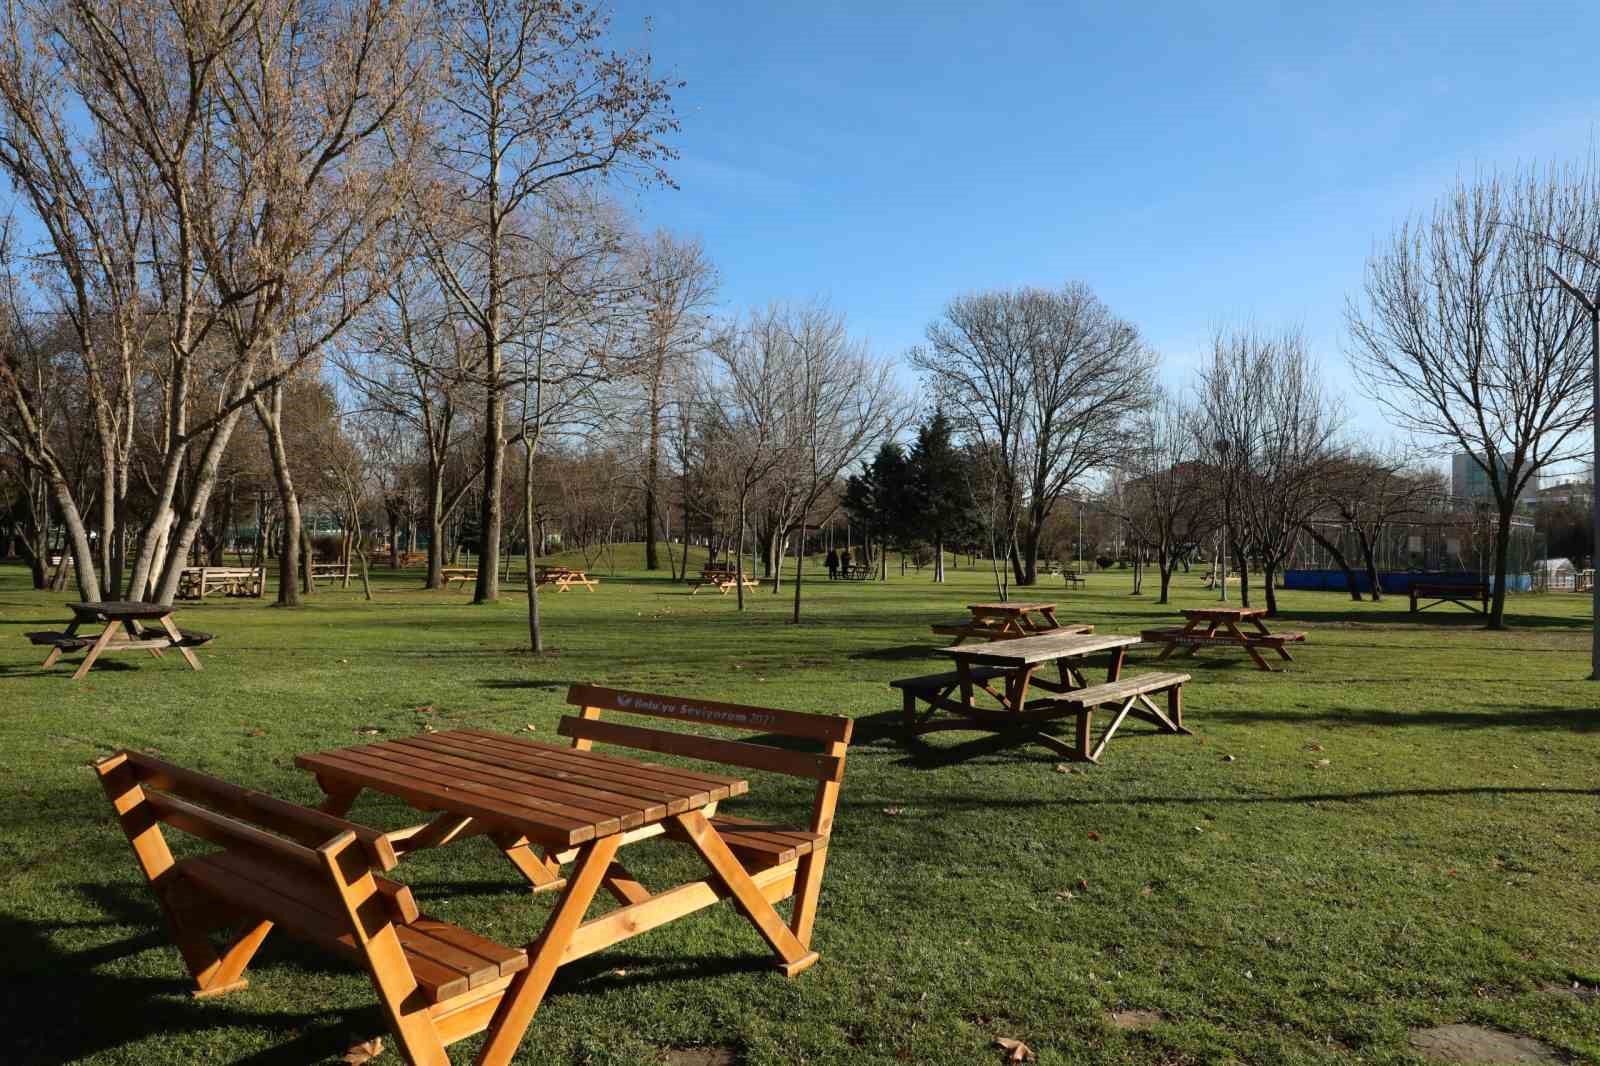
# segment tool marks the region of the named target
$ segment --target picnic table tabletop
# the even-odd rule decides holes
[[[128,620],[155,620],[171,615],[174,609],[168,605],[138,601],[102,601],[86,602],[78,601],[65,604],[75,615],[86,620],[113,619]]]
[[[969,611],[978,616],[993,615],[1021,615],[1038,612],[1053,612],[1057,605],[1052,602],[1036,602],[1032,603],[1014,602],[994,602],[990,603],[967,604]]]
[[[1236,621],[1264,616],[1266,612],[1265,608],[1251,607],[1209,607],[1205,608],[1184,609],[1181,613],[1186,617],[1194,621],[1231,620]]]
[[[748,792],[745,779],[657,765],[475,729],[460,729],[298,755],[295,764],[314,773],[328,796],[346,808],[360,790],[368,789],[401,799],[420,809],[472,819],[558,847],[569,847],[667,819],[673,815]]]
[[[1139,636],[1112,634],[1062,634],[1047,632],[1037,635],[981,645],[955,646],[933,649],[960,661],[1010,667],[1021,667],[1063,659],[1076,658],[1140,643]]]

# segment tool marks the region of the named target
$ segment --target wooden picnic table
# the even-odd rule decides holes
[[[1063,629],[1055,616],[1055,603],[1033,602],[991,602],[966,605],[972,617],[957,623],[932,626],[934,634],[955,636],[957,646],[969,637],[991,640],[1007,640]],[[1093,626],[1073,626],[1075,632],[1092,632]]]
[[[710,818],[718,802],[749,790],[745,780],[466,728],[302,755],[295,764],[315,774],[326,795],[322,810],[342,817],[365,788],[398,798],[422,811],[439,812],[429,823],[386,834],[399,856],[476,835],[488,835],[535,889],[561,892],[542,933],[526,946],[529,965],[512,979],[477,1062],[501,1064],[510,1060],[559,967],[728,897],[792,969],[815,959],[797,941],[770,901],[793,889],[794,867],[775,866],[750,873]],[[617,859],[620,845],[664,834],[691,844],[712,871],[709,878],[651,894]],[[602,886],[623,905],[585,921],[594,897]],[[563,879],[560,867],[570,861],[576,865]]]
[[[1272,633],[1262,620],[1266,612],[1264,608],[1228,607],[1210,607],[1183,611],[1186,621],[1184,626],[1145,630],[1141,635],[1143,642],[1165,645],[1156,661],[1165,660],[1181,648],[1192,657],[1202,646],[1231,646],[1243,648],[1261,670],[1270,671],[1274,669],[1261,655],[1259,649],[1264,646],[1274,649],[1283,660],[1293,660],[1284,644],[1304,642],[1306,634],[1296,631]],[[1241,625],[1251,626],[1247,632]]]
[[[599,579],[589,577],[586,571],[566,566],[550,565],[552,566],[535,566],[535,584],[554,584],[558,593],[567,591],[575,584],[580,584],[592,592]]]
[[[147,649],[155,658],[161,658],[166,650],[177,649],[195,672],[201,670],[201,664],[191,649],[210,640],[210,634],[180,631],[173,620],[173,607],[166,605],[135,601],[103,601],[99,602],[70,602],[66,605],[75,616],[63,631],[45,631],[26,634],[34,644],[51,646],[51,650],[41,666],[48,669],[64,654],[82,650],[87,651],[84,660],[72,676],[72,680],[81,679],[103,653]],[[103,624],[104,628],[96,635],[78,635],[82,625]]]
[[[907,724],[914,735],[942,730],[1020,731],[1054,751],[1072,758],[1095,762],[1120,723],[1131,713],[1148,719],[1167,733],[1185,733],[1181,715],[1181,685],[1190,679],[1185,674],[1152,674],[1130,679],[1120,677],[1126,649],[1141,640],[1132,635],[1049,632],[982,645],[936,649],[956,660],[956,671],[892,683],[904,693]],[[1051,720],[1069,716],[1077,718],[1076,744],[1069,744],[1042,730]],[[1107,654],[1106,683],[1090,685],[1082,672],[1085,658]],[[1108,704],[1119,709],[1096,744],[1090,736],[1095,708]],[[1168,712],[1161,712],[1147,697],[1156,692],[1168,693]],[[1054,663],[1056,679],[1038,677],[1038,671]],[[979,707],[976,700],[981,692],[999,707]],[[1029,699],[1030,688],[1057,695]],[[917,714],[916,701],[926,703],[927,711]]]

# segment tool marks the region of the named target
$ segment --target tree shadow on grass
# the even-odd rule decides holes
[[[497,690],[559,691],[564,691],[581,682],[569,680],[553,680],[489,678],[477,681],[479,687]]]
[[[883,648],[869,649],[850,653],[845,657],[851,660],[899,662],[908,661],[932,661],[936,648],[927,644],[909,644]]]
[[[1382,789],[1361,792],[1225,795],[1157,795],[1122,797],[1089,797],[1067,796],[1006,798],[983,794],[973,795],[948,794],[916,800],[917,807],[956,812],[981,811],[999,808],[1037,809],[1051,806],[1075,808],[1169,806],[1179,809],[1188,809],[1203,805],[1244,806],[1263,804],[1283,805],[1416,799],[1445,799],[1478,796],[1517,796],[1540,797],[1565,796],[1589,797],[1600,796],[1600,789],[1493,786]],[[854,803],[841,799],[841,807],[862,809],[871,804]]]
[[[1553,706],[1539,706],[1468,711],[1439,709],[1410,711],[1378,710],[1367,708],[1332,708],[1314,711],[1281,710],[1209,709],[1199,713],[1198,720],[1243,725],[1270,723],[1321,725],[1441,727],[1476,729],[1490,728],[1580,732],[1600,732],[1600,709]]]
[[[0,970],[0,1012],[10,1045],[4,1057],[9,1066],[59,1066],[160,1035],[203,1032],[221,1027],[282,1029],[287,1042],[235,1061],[256,1066],[290,1066],[338,1058],[353,1042],[386,1030],[378,1006],[345,1012],[325,1010],[293,1011],[243,1010],[229,1004],[230,997],[202,1001],[189,998],[193,985],[186,977],[165,978],[117,976],[102,971],[107,964],[151,950],[170,950],[172,972],[181,974],[181,964],[153,904],[136,900],[131,890],[100,883],[76,886],[112,916],[81,922],[35,921],[0,911],[0,938],[8,947],[9,965]],[[111,928],[144,927],[150,931],[105,942],[81,951],[64,951],[54,943],[54,935],[69,929]],[[272,963],[265,950],[258,960],[270,970]]]

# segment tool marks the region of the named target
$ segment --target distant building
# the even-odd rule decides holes
[[[1538,503],[1590,507],[1593,496],[1593,487],[1591,482],[1576,480],[1562,480],[1544,485],[1538,491]]]
[[[1487,472],[1470,452],[1459,452],[1452,455],[1451,495],[1464,500],[1495,502],[1495,494]],[[1516,509],[1521,510],[1532,507],[1537,490],[1526,484],[1516,500]],[[1509,465],[1513,456],[1502,453],[1500,460],[1501,465]]]

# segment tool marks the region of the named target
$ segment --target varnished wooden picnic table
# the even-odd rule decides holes
[[[535,571],[535,584],[554,584],[558,593],[568,591],[573,584],[580,584],[592,592],[599,579],[590,578],[584,570],[563,566],[536,566]]]
[[[202,668],[191,648],[211,640],[208,634],[181,632],[174,623],[172,606],[136,601],[101,601],[96,602],[71,602],[66,605],[75,616],[63,631],[38,632],[26,634],[33,643],[52,647],[41,667],[49,668],[65,653],[86,650],[85,658],[72,676],[73,680],[81,679],[103,653],[145,649],[158,659],[166,650],[177,649],[195,672]],[[96,635],[78,635],[82,625],[103,624],[104,628]]]
[[[1067,756],[1094,760],[1115,727],[1114,723],[1098,747],[1091,747],[1088,736],[1093,708],[1106,698],[1129,699],[1181,685],[1184,675],[1161,676],[1147,684],[1134,685],[1127,694],[1117,689],[1126,648],[1140,641],[1132,635],[1067,633],[1057,631],[977,645],[948,647],[936,650],[956,660],[955,671],[893,683],[904,692],[907,723],[914,735],[941,730],[1025,731],[1037,742]],[[1050,720],[1072,715],[1079,719],[1078,743],[1072,746],[1041,730]],[[1090,685],[1082,674],[1083,660],[1102,654],[1107,656],[1106,685]],[[1182,732],[1181,721],[1162,717],[1161,722],[1169,732]],[[976,701],[981,692],[999,707],[980,707]],[[1038,676],[1040,669],[1055,664],[1055,679]],[[1032,688],[1061,697],[1028,698]],[[919,716],[916,709],[918,699],[928,706]]]
[[[469,729],[431,734],[297,756],[295,764],[315,774],[326,795],[323,810],[343,816],[364,788],[396,797],[423,811],[438,812],[432,822],[387,834],[399,855],[476,835],[488,835],[535,889],[561,892],[541,935],[527,945],[528,967],[514,978],[490,1028],[479,1064],[508,1063],[559,967],[728,897],[794,972],[816,958],[799,943],[770,902],[793,890],[793,865],[748,871],[711,818],[719,801],[748,791],[746,780]],[[620,845],[663,833],[691,844],[707,864],[712,877],[651,894],[616,858]],[[604,886],[623,906],[584,921],[595,893]],[[561,877],[560,867],[573,861],[571,876]]]
[[[955,636],[954,646],[969,638],[976,638],[990,641],[1014,639],[1049,632],[1091,633],[1094,626],[1085,624],[1062,625],[1056,618],[1054,603],[997,602],[967,604],[971,617],[956,623],[938,624],[931,627],[934,634]]]
[[[1271,647],[1282,659],[1293,661],[1284,644],[1304,642],[1306,633],[1294,631],[1272,633],[1262,620],[1266,612],[1263,608],[1229,607],[1211,607],[1182,611],[1187,621],[1184,626],[1145,630],[1141,635],[1144,642],[1165,645],[1156,661],[1165,660],[1181,648],[1192,657],[1202,646],[1233,646],[1243,648],[1262,671],[1272,671],[1273,667],[1260,654],[1259,647]],[[1241,624],[1252,627],[1247,631],[1241,628]]]

